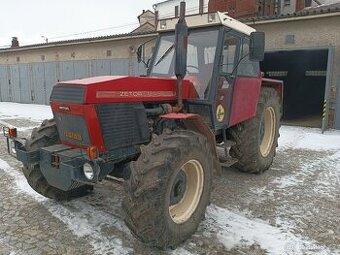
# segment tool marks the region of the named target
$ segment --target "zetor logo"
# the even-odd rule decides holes
[[[99,98],[118,98],[123,97],[127,98],[136,97],[172,97],[176,96],[176,92],[172,91],[99,91],[96,93],[96,97]]]
[[[65,131],[65,132],[64,134],[66,138],[67,136],[67,138],[79,141],[82,141],[82,136],[79,134],[71,132]]]

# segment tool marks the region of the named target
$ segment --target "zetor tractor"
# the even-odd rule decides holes
[[[8,151],[23,163],[23,172],[30,186],[37,192],[46,197],[57,200],[67,200],[88,194],[96,184],[106,179],[119,179],[123,184],[126,195],[122,203],[126,223],[134,235],[144,243],[164,249],[175,247],[193,234],[204,217],[211,195],[213,174],[221,174],[221,168],[233,166],[246,173],[262,173],[271,166],[276,150],[279,132],[283,84],[279,81],[263,79],[258,65],[264,55],[264,35],[224,14],[216,13],[189,16],[185,17],[185,4],[181,3],[181,18],[160,20],[158,27],[159,35],[152,59],[148,63],[148,73],[145,77],[106,76],[59,82],[54,86],[50,99],[54,118],[43,122],[40,127],[33,130],[31,137],[24,142],[13,128],[5,128],[4,133],[8,140]],[[137,52],[138,60],[145,62],[141,57],[142,45]]]

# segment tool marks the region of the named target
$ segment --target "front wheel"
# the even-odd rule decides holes
[[[213,153],[205,137],[194,132],[181,130],[172,132],[158,136],[154,135],[150,144],[141,147],[141,154],[137,161],[131,163],[130,167],[131,171],[130,179],[125,184],[126,197],[123,202],[123,208],[126,214],[125,222],[135,236],[143,242],[156,247],[164,249],[169,247],[173,248],[188,238],[196,231],[199,224],[204,215],[210,199],[213,163]]]
[[[93,189],[92,186],[84,185],[80,187],[70,191],[63,191],[50,185],[46,180],[41,171],[39,162],[24,164],[23,168],[23,172],[26,178],[29,185],[38,193],[48,198],[60,201],[63,200],[70,200],[70,199],[83,196],[89,193],[89,191]],[[52,118],[51,120],[44,120],[40,127],[33,129],[30,139],[27,140],[25,146],[27,152],[34,151],[43,147],[59,144],[60,142],[56,124]]]
[[[232,146],[230,152],[231,156],[239,160],[236,166],[239,169],[244,172],[253,173],[261,173],[267,170],[271,165],[277,149],[278,143],[281,113],[281,108],[280,99],[275,89],[271,88],[262,88],[260,95],[256,116],[253,118],[237,125],[229,130],[229,133],[236,144]]]

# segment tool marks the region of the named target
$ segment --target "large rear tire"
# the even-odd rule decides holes
[[[64,200],[68,200],[88,194],[88,191],[92,189],[92,187],[88,185],[82,186],[76,189],[69,191],[63,191],[52,186],[48,184],[41,171],[39,162],[35,162],[37,163],[24,164],[23,168],[23,172],[26,178],[28,183],[35,191],[44,196],[48,198],[60,201]],[[39,128],[34,128],[31,135],[30,139],[27,140],[25,145],[26,151],[33,151],[40,148],[49,146],[60,143],[59,137],[55,121],[52,119],[50,120],[44,120]]]
[[[154,135],[150,144],[141,147],[141,154],[138,159],[130,164],[131,176],[125,184],[126,197],[123,201],[123,209],[125,213],[125,222],[135,236],[146,244],[163,249],[175,247],[190,237],[197,229],[200,222],[204,217],[206,208],[209,203],[212,183],[213,155],[211,148],[205,137],[194,132],[181,130],[173,132],[169,131],[159,136]]]
[[[272,163],[276,153],[276,149],[278,143],[281,113],[281,108],[280,99],[275,89],[269,88],[262,88],[260,95],[256,116],[249,120],[241,123],[230,129],[229,132],[232,138],[237,143],[231,147],[230,154],[233,157],[239,160],[235,167],[242,171],[249,173],[261,173],[269,169]]]

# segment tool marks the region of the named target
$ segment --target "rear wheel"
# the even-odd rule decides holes
[[[130,178],[125,184],[126,197],[123,202],[123,208],[125,212],[125,221],[134,235],[144,243],[161,248],[175,247],[188,238],[196,231],[201,220],[205,216],[205,211],[210,199],[213,163],[213,153],[205,137],[192,131],[170,131],[159,136],[154,135],[150,144],[141,147],[141,154],[137,161],[130,163],[131,174]]]
[[[275,89],[269,88],[262,88],[260,95],[256,116],[249,120],[239,124],[229,130],[230,135],[236,143],[233,147],[232,145],[230,152],[231,156],[239,160],[235,166],[243,172],[254,173],[261,173],[267,170],[271,165],[276,152],[276,148],[278,145],[281,111],[280,99]]]
[[[28,183],[35,191],[44,196],[56,200],[69,200],[72,198],[79,197],[88,194],[88,191],[92,189],[92,186],[86,185],[70,191],[64,191],[56,188],[48,184],[48,183],[41,172],[39,162],[34,163],[25,164],[23,168],[23,172],[26,178]],[[28,139],[25,145],[26,151],[33,151],[40,148],[49,146],[60,143],[55,121],[53,119],[44,121],[39,128],[34,128],[31,135],[30,139]]]

